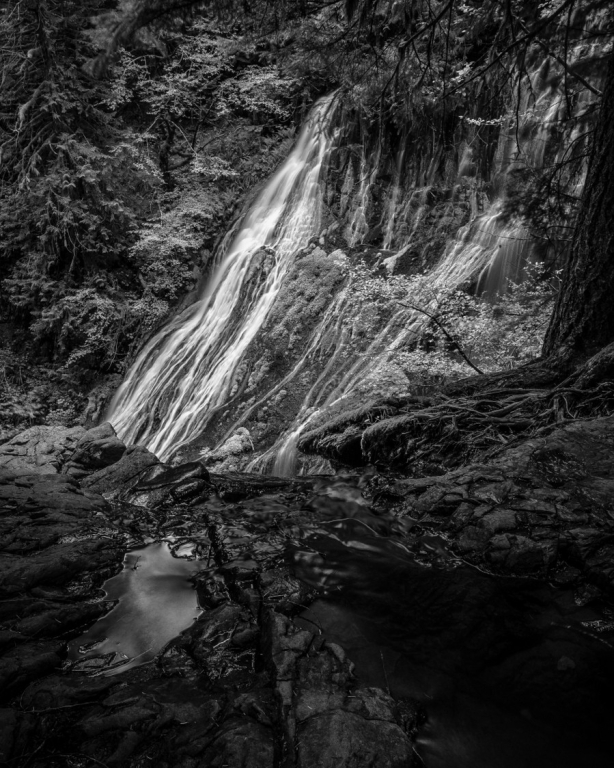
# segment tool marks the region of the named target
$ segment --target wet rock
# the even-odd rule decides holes
[[[232,711],[247,716],[263,725],[270,727],[274,725],[275,721],[275,699],[273,691],[267,688],[263,688],[240,694],[232,701]]]
[[[62,661],[60,654],[64,643],[54,641],[42,641],[33,643],[27,643],[16,647],[3,654],[0,661],[0,696],[5,699],[21,689],[31,682],[59,667]]]
[[[15,733],[17,726],[17,713],[11,709],[0,709],[0,765],[8,764],[11,754],[13,746]]]
[[[306,605],[309,601],[309,592],[304,583],[294,577],[288,567],[282,567],[265,571],[258,578],[263,601],[270,609],[274,607],[276,612],[289,615],[296,612],[297,606]]]
[[[37,551],[56,543],[63,537],[69,537],[81,526],[87,527],[95,516],[103,514],[107,504],[101,497],[87,496],[78,487],[74,479],[60,475],[35,475],[14,478],[12,483],[10,478],[0,476],[0,502],[4,513],[0,518],[0,537],[5,566],[10,566],[9,554],[14,558],[20,554]]]
[[[490,536],[489,532],[476,526],[468,526],[459,535],[455,542],[455,548],[462,553],[480,553],[486,550]]]
[[[266,627],[267,631],[265,642],[267,649],[267,655],[275,670],[275,676],[277,683],[286,683],[294,680],[296,676],[295,664],[299,656],[307,651],[313,639],[313,634],[305,630],[300,629],[284,616],[271,611],[268,615],[268,619]],[[282,694],[282,701],[289,705],[288,697]],[[282,690],[286,690],[286,686],[282,686]]]
[[[115,431],[110,423],[106,422],[86,432],[79,440],[73,453],[63,469],[66,474],[79,478],[83,477],[95,471],[116,463],[124,454],[126,450],[125,444],[117,438]]]
[[[127,730],[137,724],[155,718],[159,709],[154,702],[140,699],[140,705],[132,706],[127,706],[116,712],[102,716],[98,713],[82,720],[78,725],[78,727],[85,737],[93,737],[108,732],[122,729]]]
[[[228,472],[223,474],[211,473],[210,478],[221,499],[226,502],[236,502],[260,496],[266,493],[298,490],[311,487],[313,480],[308,477],[298,477],[290,479],[280,478],[252,473],[236,472]]]
[[[227,725],[203,755],[203,764],[211,768],[273,768],[276,764],[275,756],[276,751],[274,738],[270,730],[257,723],[246,720],[242,722]]]
[[[106,606],[100,603],[89,603],[73,605],[69,604],[55,604],[50,600],[41,600],[33,599],[30,605],[20,611],[21,618],[12,625],[13,629],[25,637],[40,638],[57,635],[59,626],[65,631],[81,627],[94,622],[107,610]]]
[[[568,555],[574,560],[580,563],[585,563],[595,550],[604,544],[611,541],[611,535],[605,538],[601,530],[594,527],[574,527],[565,532],[563,539],[565,548]]]
[[[102,540],[91,540],[51,545],[39,552],[30,554],[27,559],[17,556],[0,555],[0,595],[13,595],[22,593],[39,585],[54,586],[63,586],[83,572],[93,567],[101,568],[115,560],[116,556],[111,542]]]
[[[0,666],[14,710],[0,712],[0,732],[15,743],[10,759],[38,748],[36,767],[52,763],[62,742],[62,753],[89,756],[107,765],[238,766],[257,768],[287,763],[304,768],[411,765],[415,733],[429,736],[417,714],[430,714],[432,688],[416,703],[412,688],[435,668],[445,678],[488,686],[507,705],[557,717],[557,697],[572,702],[576,692],[590,694],[594,669],[608,682],[608,633],[592,639],[588,626],[577,632],[567,628],[569,604],[582,605],[582,619],[601,621],[604,590],[587,584],[611,585],[614,523],[609,513],[611,469],[602,432],[563,431],[503,450],[492,464],[475,464],[438,476],[398,480],[380,476],[283,479],[245,473],[209,474],[200,461],[171,468],[140,448],[128,448],[118,461],[78,481],[71,475],[0,475],[0,572],[5,596],[0,605]],[[109,604],[92,601],[104,579],[116,573],[121,562],[124,525],[132,536],[170,536],[179,552],[198,554],[204,566],[195,578],[202,614],[149,663],[108,678],[57,672],[65,644],[81,634]],[[542,603],[545,585],[523,579],[491,578],[487,571],[519,576],[545,575],[567,593],[560,612]],[[564,470],[554,472],[548,449],[533,460],[535,450],[564,445],[566,464],[579,455],[587,472],[562,483]],[[96,490],[117,501],[106,504]]]
[[[517,525],[516,513],[512,510],[503,509],[499,509],[495,511],[484,515],[480,520],[479,525],[491,533],[495,533],[502,531],[513,530]]]
[[[436,478],[433,485],[418,497],[413,504],[413,508],[420,513],[426,513],[439,516],[448,516],[452,514],[468,496],[463,486],[459,484],[447,483]]]
[[[200,657],[205,661],[213,646],[222,642],[230,643],[234,634],[238,627],[247,623],[249,625],[249,617],[240,606],[229,604],[224,604],[213,610],[207,612],[201,616],[189,631],[193,653]]]
[[[202,495],[207,496],[212,490],[209,473],[202,462],[197,461],[183,464],[173,467],[159,463],[152,465],[141,474],[129,490],[122,493],[121,498],[141,506],[154,507],[169,502],[186,502]]]
[[[395,721],[394,702],[379,689],[357,689],[352,671],[353,666],[339,645],[298,627],[285,617],[273,612],[268,613],[265,655],[274,670],[280,719],[283,724],[287,752],[296,750],[297,765],[306,766],[392,766],[409,765],[412,751],[411,739]]]
[[[89,702],[94,702],[116,684],[113,678],[101,677],[94,678],[83,676],[50,675],[45,678],[29,685],[25,690],[20,698],[22,707],[28,710],[50,710],[77,705],[83,705]]]
[[[15,475],[42,475],[58,473],[73,452],[78,442],[86,431],[81,427],[67,428],[59,427],[37,426],[26,430],[18,435],[8,442],[0,446],[0,468],[10,472]]]
[[[399,726],[393,723],[369,721],[349,712],[335,711],[329,714],[309,720],[300,726],[298,733],[298,754],[297,765],[301,768],[363,768],[374,766],[381,768],[407,768],[413,764],[413,753],[411,741]]]
[[[110,766],[119,766],[130,758],[137,749],[146,739],[146,733],[133,730],[127,730],[123,735],[116,749],[106,760],[106,764]]]
[[[121,552],[112,536],[100,536],[100,527],[106,525],[105,513],[108,509],[106,502],[99,496],[82,492],[74,478],[60,474],[9,475],[4,473],[0,478],[0,593],[3,598],[0,604],[0,633],[5,639],[0,657],[0,687],[4,696],[16,695],[31,682],[45,676],[61,664],[66,640],[78,632],[83,625],[95,621],[106,609],[104,605],[89,600],[108,572],[113,570],[121,559]]]
[[[144,447],[138,446],[129,446],[119,460],[110,466],[97,471],[82,480],[82,486],[97,493],[105,494],[112,498],[128,492],[137,482],[143,472],[153,466],[159,464],[157,457]]]
[[[610,592],[614,592],[614,543],[608,542],[604,542],[584,561],[585,574],[597,584]]]
[[[528,575],[542,574],[554,562],[557,551],[556,541],[548,542],[536,542],[524,536],[504,534],[492,538],[490,543],[491,548],[487,555],[488,560],[492,563],[504,568],[510,573]]]

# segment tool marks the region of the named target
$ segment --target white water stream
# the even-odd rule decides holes
[[[264,329],[296,255],[321,228],[323,174],[337,135],[332,130],[336,99],[332,96],[317,102],[290,155],[264,188],[234,232],[227,248],[222,247],[217,255],[217,266],[201,299],[159,332],[144,348],[113,401],[108,417],[126,443],[142,443],[164,460],[201,435],[213,415],[228,403],[241,363],[252,340]],[[224,439],[252,420],[262,419],[259,410],[300,379],[308,382],[293,420],[265,453],[256,457],[247,469],[285,475],[296,473],[297,445],[301,433],[313,426],[318,414],[352,398],[361,397],[361,387],[367,376],[375,380],[396,352],[420,333],[425,319],[409,308],[396,308],[374,326],[370,342],[363,343],[357,325],[362,309],[360,291],[355,292],[350,269],[346,282],[323,310],[282,377],[265,393],[259,392],[237,414]],[[523,276],[524,267],[533,257],[534,244],[523,222],[505,216],[506,188],[510,172],[518,168],[540,169],[544,164],[547,146],[556,134],[565,105],[561,88],[547,81],[544,67],[537,61],[529,86],[519,90],[519,101],[501,121],[501,132],[490,182],[491,196],[486,205],[479,178],[471,200],[472,218],[449,239],[439,261],[428,275],[434,295],[477,280],[479,290],[492,296]],[[414,236],[429,211],[428,191],[437,185],[438,148],[416,177],[405,179],[403,168],[406,147],[400,148],[381,223],[384,248],[390,248],[402,232],[395,259],[412,246]],[[381,161],[379,152],[369,159],[363,150],[357,176],[349,163],[341,193],[340,217],[345,218],[345,237],[350,247],[362,242],[368,232],[369,211]],[[456,168],[446,172],[447,183],[458,189],[466,168],[471,166],[472,149],[468,144]],[[577,119],[568,142],[558,141],[558,161],[583,124]],[[579,193],[583,179],[568,179],[569,188]],[[575,115],[587,107],[584,95]],[[447,208],[456,204],[453,196]]]
[[[561,122],[565,101],[561,88],[549,85],[543,76],[544,62],[537,61],[528,84],[519,90],[520,100],[503,120],[491,180],[492,186],[500,190],[483,212],[479,212],[474,200],[472,217],[447,244],[442,256],[428,276],[434,297],[473,281],[481,294],[493,297],[524,277],[526,268],[534,259],[535,243],[523,221],[505,216],[506,183],[510,173],[516,169],[539,169],[543,167],[548,146]],[[291,381],[299,371],[312,367],[323,372],[308,391],[293,422],[268,450],[249,465],[249,469],[289,476],[297,471],[298,445],[300,435],[312,428],[320,414],[343,402],[356,404],[356,396],[366,378],[383,370],[398,350],[420,336],[426,317],[411,310],[399,308],[378,331],[368,349],[348,358],[348,330],[352,325],[352,318],[360,314],[360,299],[352,291],[352,278],[338,296],[313,332],[303,355],[292,371],[274,391]],[[405,224],[405,242],[393,261],[410,247],[414,235],[428,207],[425,197],[435,181],[436,159],[434,155],[418,187],[411,185],[403,193],[401,181],[405,146],[398,154],[393,180],[385,207],[383,248],[391,248],[398,222]],[[368,162],[363,151],[353,203],[350,198],[346,204],[348,219],[345,236],[350,248],[361,242],[367,233],[368,211],[380,161],[379,152]],[[562,160],[569,144],[582,129],[576,120],[567,142],[560,142],[555,162]],[[322,339],[332,334],[335,344],[329,349],[325,360],[317,360],[322,353]],[[352,176],[349,165],[342,193],[349,199]],[[572,190],[579,194],[583,182],[576,177]],[[462,177],[465,158],[460,159],[456,182]],[[275,392],[268,392],[254,407],[268,401]],[[590,99],[590,94],[583,94],[582,102]]]
[[[122,439],[129,443],[142,443],[162,459],[166,459],[202,432],[215,408],[225,402],[236,370],[248,346],[264,323],[277,296],[294,253],[320,230],[322,205],[320,178],[334,138],[329,128],[334,107],[334,96],[328,96],[314,107],[291,154],[267,184],[250,208],[229,248],[224,254],[201,299],[164,328],[145,346],[113,400],[108,417]]]

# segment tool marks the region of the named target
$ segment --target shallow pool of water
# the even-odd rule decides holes
[[[200,614],[196,592],[190,578],[202,568],[202,562],[174,556],[168,542],[157,542],[129,552],[125,555],[123,571],[104,583],[105,599],[119,601],[117,605],[80,637],[70,644],[68,657],[74,664],[74,669],[102,674],[114,674],[151,661],[166,644],[188,627]]]

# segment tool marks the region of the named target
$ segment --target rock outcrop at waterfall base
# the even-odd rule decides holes
[[[573,422],[506,449],[497,459],[431,477],[347,476],[284,479],[242,474],[210,475],[200,462],[169,468],[143,449],[121,446],[108,424],[89,432],[29,430],[4,447],[0,456],[2,636],[0,667],[2,758],[10,766],[69,766],[91,761],[136,768],[146,760],[161,766],[273,767],[279,764],[333,768],[369,765],[406,768],[424,746],[435,704],[409,687],[414,666],[435,665],[462,681],[459,695],[469,707],[476,688],[487,690],[493,707],[525,706],[536,726],[565,728],[591,744],[590,765],[607,765],[613,660],[611,610],[614,588],[614,496],[612,417]],[[204,613],[149,664],[111,676],[92,676],[100,667],[67,663],[66,646],[112,606],[101,598],[101,583],[120,569],[124,551],[148,539],[193,542],[206,567],[194,578]],[[578,759],[573,742],[560,737],[559,750],[548,746],[551,764],[567,765]],[[349,612],[362,640],[340,628]],[[519,760],[525,731],[521,730],[510,759]],[[530,736],[528,752],[544,748]]]

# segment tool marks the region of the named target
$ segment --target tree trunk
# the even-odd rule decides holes
[[[580,364],[614,340],[614,54],[609,62],[600,113],[596,125],[588,171],[568,260],[563,275],[561,288],[544,342],[543,355],[558,367],[565,368]]]

